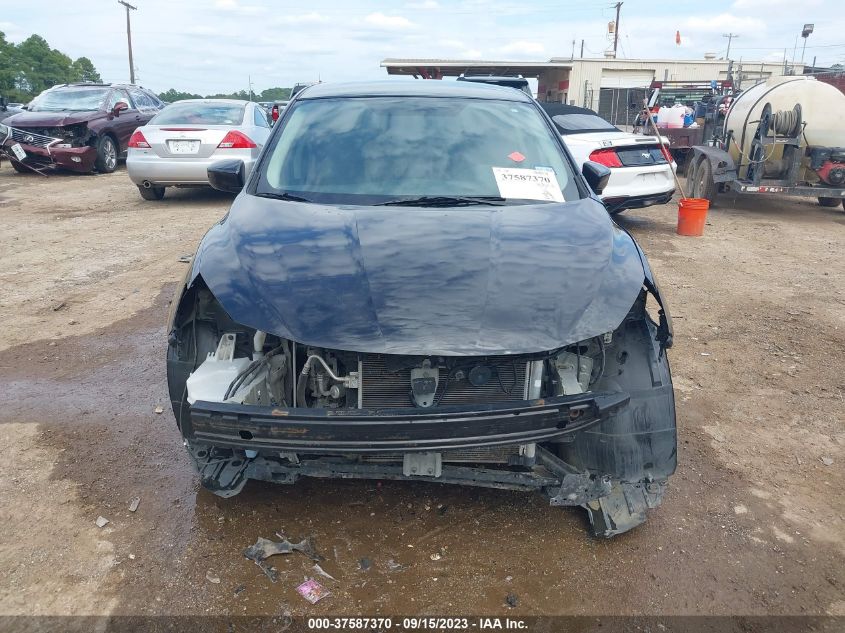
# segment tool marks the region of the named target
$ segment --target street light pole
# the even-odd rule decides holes
[[[135,79],[133,58],[131,36],[130,10],[136,10],[138,8],[122,0],[118,0],[118,3],[126,7],[126,25],[127,31],[128,51],[130,75],[130,84],[135,84]]]
[[[803,67],[805,50],[808,37],[813,32],[814,28],[814,24],[805,24],[802,30],[801,35],[804,41],[802,49],[801,63]]]

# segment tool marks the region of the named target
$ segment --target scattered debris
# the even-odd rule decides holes
[[[109,520],[102,516],[98,516],[98,517],[94,523],[98,526],[96,527],[102,528],[110,522]]]
[[[822,463],[827,466],[829,466],[833,465],[834,461],[831,457],[824,456],[820,458]]]
[[[393,572],[396,571],[400,571],[405,569],[405,566],[397,562],[392,559],[387,561],[386,565],[389,571]]]
[[[140,497],[134,497],[129,503],[129,508],[128,508],[130,512],[136,512],[140,504]]]
[[[164,410],[162,406],[160,405],[159,405],[155,407],[154,412],[157,414],[162,414]]]
[[[372,561],[368,558],[365,557],[360,559],[358,564],[361,571],[365,571],[369,570],[372,566]]]
[[[135,560],[136,557],[135,554],[130,553],[128,556],[130,560]]]
[[[441,554],[437,553],[434,553],[430,555],[430,559],[433,561],[437,561],[441,559]]]
[[[183,255],[178,258],[179,263],[191,263],[194,256],[190,255]]]
[[[312,568],[316,573],[332,580],[336,582],[336,579],[325,571],[318,563],[315,563]]]
[[[703,352],[699,354],[702,356],[712,356],[710,355],[712,354]]]
[[[509,575],[505,577],[505,581],[507,582],[511,582],[513,580],[513,576]]]
[[[50,308],[54,311],[58,311],[66,307],[66,302],[64,301],[60,301],[60,302],[54,305]]]
[[[437,511],[440,516],[444,516],[445,515],[447,511],[449,506],[447,505],[442,505],[442,504],[437,506]]]
[[[68,321],[69,326],[70,325],[75,325],[79,322],[73,319],[72,319]]]
[[[518,604],[518,597],[513,593],[508,593],[505,599],[506,605],[510,608],[515,608]]]
[[[317,552],[310,537],[302,540],[298,543],[292,543],[286,539],[279,542],[275,542],[265,538],[259,537],[255,544],[244,550],[244,556],[256,562],[262,561],[276,554],[289,554],[295,551],[301,552],[315,562],[325,560]]]
[[[747,514],[748,510],[746,506],[742,504],[736,504],[733,509],[736,515],[740,515]]]
[[[239,584],[234,590],[234,595],[237,596],[241,593],[246,589],[246,585],[242,584]]]
[[[299,585],[296,589],[299,594],[312,604],[316,603],[322,599],[331,595],[331,592],[314,579],[309,579]]]
[[[215,575],[211,570],[208,570],[206,574],[206,579],[210,582],[214,584],[220,584],[221,580],[220,580],[219,576]]]

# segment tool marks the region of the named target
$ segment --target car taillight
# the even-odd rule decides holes
[[[671,163],[673,159],[671,154],[666,146],[661,144],[661,152],[666,160]]]
[[[235,149],[254,148],[258,146],[248,137],[239,131],[233,130],[228,132],[221,142],[219,143],[218,148]]]
[[[131,136],[128,143],[128,148],[136,148],[147,149],[151,147],[140,130],[136,130]]]
[[[611,148],[606,149],[594,150],[589,156],[589,160],[593,161],[611,168],[623,166],[615,150]]]

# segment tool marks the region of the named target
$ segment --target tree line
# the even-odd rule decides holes
[[[17,44],[7,41],[4,33],[0,30],[0,96],[6,97],[9,102],[27,102],[44,90],[58,84],[90,81],[101,82],[101,77],[89,58],[83,56],[73,60],[67,55],[56,49],[52,49],[45,39],[37,35],[32,35],[21,43]],[[206,98],[228,98],[261,101],[276,101],[289,99],[291,88],[273,87],[258,93],[241,90],[226,94],[221,93],[204,96]],[[183,99],[204,98],[198,94],[178,91],[172,88],[158,95],[164,102],[171,102]]]
[[[7,41],[4,33],[0,30],[0,95],[5,96],[8,101],[26,102],[43,90],[57,84],[84,81],[100,82],[101,78],[90,59],[84,56],[74,60],[57,49],[52,49],[44,38],[37,35],[31,36],[17,45]]]

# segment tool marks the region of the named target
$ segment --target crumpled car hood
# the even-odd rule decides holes
[[[434,208],[331,206],[271,200],[241,193],[227,216],[207,233],[198,250],[189,284],[200,276],[230,316],[240,323],[309,345],[361,352],[418,355],[487,355],[546,351],[616,329],[626,316],[644,283],[643,263],[632,237],[614,225],[604,208],[591,198],[562,204],[489,207]]]
[[[26,128],[43,127],[58,127],[91,121],[91,120],[103,114],[98,111],[70,112],[72,111],[48,112],[34,112],[24,111],[10,117],[4,121],[4,124],[14,127]]]

